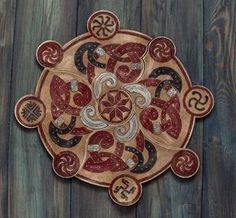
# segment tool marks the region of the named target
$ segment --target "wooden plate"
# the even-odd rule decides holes
[[[196,118],[204,117],[212,110],[214,102],[211,92],[203,86],[193,85],[186,71],[176,55],[176,47],[170,39],[162,36],[153,39],[139,32],[120,29],[119,19],[112,13],[108,11],[99,11],[91,15],[87,23],[88,32],[74,39],[63,46],[54,41],[47,41],[42,43],[37,50],[36,55],[39,64],[45,67],[38,82],[35,94],[25,96],[18,101],[15,107],[15,115],[18,122],[27,128],[37,128],[44,146],[53,158],[52,166],[56,174],[64,178],[70,178],[75,177],[92,184],[109,188],[110,197],[118,204],[125,206],[131,205],[138,201],[142,192],[142,184],[156,177],[169,168],[179,177],[188,178],[196,174],[199,168],[199,159],[196,153],[185,148],[190,138]]]

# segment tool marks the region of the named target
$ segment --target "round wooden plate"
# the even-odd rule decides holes
[[[161,36],[153,39],[139,32],[120,29],[119,19],[112,13],[108,11],[99,11],[91,15],[87,23],[88,33],[79,36],[63,46],[54,41],[47,41],[42,43],[37,50],[36,55],[39,64],[45,67],[38,82],[35,95],[26,95],[18,101],[15,107],[15,115],[18,122],[27,128],[37,128],[44,146],[53,158],[52,167],[56,174],[64,178],[76,177],[91,184],[108,187],[110,196],[116,203],[125,206],[131,205],[138,201],[142,192],[142,184],[156,177],[169,168],[179,177],[188,178],[196,174],[199,168],[199,159],[196,153],[185,148],[190,138],[196,118],[204,117],[212,110],[214,102],[211,92],[203,86],[193,85],[186,71],[176,55],[176,47],[170,39]]]

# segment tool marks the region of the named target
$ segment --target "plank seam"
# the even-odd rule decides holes
[[[76,14],[76,37],[78,34],[78,28],[79,18],[78,20],[79,12],[79,5],[80,1],[78,0],[77,1]]]
[[[202,151],[202,165],[201,182],[201,207],[200,216],[203,217],[203,198],[204,192],[203,194],[204,188],[203,189],[204,182],[203,184],[204,176],[204,161],[205,157],[204,156],[205,138],[205,124],[204,126],[205,121],[204,120],[202,121],[203,123],[202,133],[203,137],[203,147],[201,153]],[[202,63],[203,81],[203,85],[205,85],[205,52],[204,53],[205,34],[204,19],[205,21],[204,12],[204,0],[201,1],[202,13],[201,15],[202,19]]]
[[[16,24],[17,6],[18,5],[16,0],[14,0],[14,4],[13,8],[14,14],[13,19],[15,20],[11,23],[13,24],[12,31],[13,35],[12,40],[12,51],[11,55],[10,78],[10,87],[9,85],[10,91],[9,95],[8,110],[8,114],[11,115],[12,110],[11,109],[14,104],[13,103],[11,100],[13,92],[12,90],[13,88],[12,81],[13,75],[14,59],[15,55],[14,54],[15,46]],[[10,218],[10,199],[10,188],[9,184],[10,178],[9,168],[10,158],[9,153],[10,155],[10,142],[12,126],[13,122],[12,122],[14,118],[12,116],[9,116],[9,121],[7,127],[9,131],[8,130],[7,139],[8,148],[7,151],[7,185],[8,183],[7,190],[7,214],[8,218]]]

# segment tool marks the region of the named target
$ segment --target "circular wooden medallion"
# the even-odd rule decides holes
[[[70,178],[75,176],[79,169],[80,165],[79,159],[75,153],[68,151],[62,151],[54,157],[53,164],[53,168],[56,174],[63,178]]]
[[[103,40],[109,39],[113,37],[119,29],[120,22],[116,15],[108,11],[102,10],[104,11],[99,11],[92,14],[88,20],[88,22],[87,24],[88,30],[94,37],[98,39]]]
[[[109,194],[113,201],[118,204],[122,206],[129,206],[134,204],[140,199],[142,192],[142,187],[140,183],[133,177],[129,175],[121,175],[113,180],[109,188]]]
[[[75,177],[92,184],[101,186],[109,187],[111,198],[117,203],[123,205],[130,205],[136,202],[141,194],[141,184],[156,177],[171,167],[175,174],[187,178],[196,173],[199,163],[189,150],[182,151],[186,146],[192,133],[195,118],[207,115],[213,107],[213,97],[209,90],[201,86],[193,86],[185,69],[176,56],[176,49],[174,43],[166,37],[158,37],[153,39],[141,33],[133,31],[120,29],[118,17],[107,11],[98,11],[91,16],[88,21],[88,33],[77,37],[62,47],[54,41],[47,41],[41,45],[37,51],[37,59],[40,64],[45,67],[38,82],[35,95],[41,112],[33,126],[37,126],[42,140],[47,150],[53,158],[53,169],[60,176],[64,178]],[[26,127],[32,127],[22,117],[21,111],[24,107],[20,100],[17,104],[15,113],[18,121]],[[130,191],[129,187],[135,187],[130,195],[126,193]],[[192,163],[194,167],[187,171]],[[122,186],[125,191],[120,191]]]
[[[210,91],[206,88],[202,86],[194,86],[187,92],[186,93],[184,99],[184,104],[187,111],[197,117],[203,117],[207,115],[213,108],[214,103],[213,96]]]
[[[44,103],[38,98],[32,95],[27,95],[22,98],[16,103],[15,110],[15,115],[18,122],[23,126],[27,128],[34,128],[38,126],[43,120],[45,116],[46,109]]]
[[[175,154],[172,161],[171,166],[172,171],[178,176],[183,178],[187,178],[191,177],[196,174],[199,168],[199,159],[195,152],[192,151],[188,149],[184,149]]]
[[[174,43],[169,39],[165,37],[158,37],[156,38],[150,42],[149,50],[151,57],[155,60],[159,62],[167,62],[173,58],[175,56],[176,50]]]
[[[58,43],[54,41],[46,41],[39,46],[36,52],[36,57],[40,65],[41,65],[44,67],[54,67],[58,64],[60,63],[63,58],[63,51],[59,43]]]

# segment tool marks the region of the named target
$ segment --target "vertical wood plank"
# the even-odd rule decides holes
[[[8,150],[9,126],[10,106],[10,94],[11,70],[13,54],[13,37],[14,33],[15,11],[15,0],[0,0],[0,31],[1,29],[0,38],[0,77],[1,75],[0,84],[0,137],[0,217],[7,217],[8,207],[8,161]]]
[[[101,188],[90,185],[83,182],[73,180],[72,185],[72,199],[71,203],[72,211],[71,216],[72,218],[76,217],[107,218],[125,217],[128,218],[135,217],[136,213],[136,206],[128,207],[128,208],[115,205],[109,197],[107,188]],[[109,10],[115,13],[120,19],[122,28],[127,28],[136,30],[140,30],[140,1],[134,0],[118,0],[91,0],[87,1],[79,1],[78,16],[78,34],[86,32],[86,24],[87,20],[92,13],[98,10],[105,9]]]
[[[183,63],[189,74],[191,79],[201,85],[203,81],[203,57],[202,52],[203,46],[202,41],[203,37],[202,32],[202,0],[188,0],[190,1],[181,0],[177,1],[173,0],[142,0],[142,31],[153,37],[163,35],[169,37],[175,42],[177,49],[177,55]],[[182,218],[201,217],[201,200],[202,176],[201,171],[193,178],[185,180],[177,178],[170,170],[150,183],[144,186],[144,194],[137,208],[137,217],[151,217],[155,218],[160,217],[169,217]],[[203,125],[201,121],[198,121],[194,129],[192,138],[187,148],[193,149],[199,156],[202,160],[203,136]]]
[[[77,33],[78,35],[87,32],[86,24],[89,17],[92,13],[98,10],[109,10],[116,14],[119,18],[121,23],[121,28],[126,29],[130,29],[138,31],[140,30],[141,14],[141,1],[139,0],[131,0],[127,1],[123,0],[116,1],[118,0],[90,0],[86,1],[78,0],[79,1],[78,14],[78,26]]]
[[[9,163],[9,192],[8,201],[9,217],[39,218],[43,218],[62,217],[60,218],[70,217],[70,181],[64,181],[56,176],[52,171],[51,166],[51,159],[44,148],[39,138],[36,130],[32,131],[26,130],[18,125],[12,115],[10,122],[10,130],[9,155],[8,161]],[[50,39],[56,40],[62,44],[75,36],[76,24],[76,12],[77,2],[74,0],[69,1],[59,0],[18,0],[17,3],[15,35],[14,46],[14,53],[11,101],[11,114],[13,114],[13,109],[16,102],[21,96],[34,92],[38,79],[42,70],[37,64],[35,58],[35,52],[37,47],[42,41]]]
[[[236,83],[236,75],[235,71],[236,67],[236,23],[235,19],[236,3],[234,0],[206,0],[204,3],[204,58],[204,75],[205,85],[210,87],[214,94],[215,98],[215,108],[211,116],[205,122],[204,134],[205,138],[204,140],[206,144],[204,151],[204,162],[203,187],[203,210],[202,217],[216,218],[224,217],[231,218],[236,217],[236,139],[235,135],[236,131]]]

